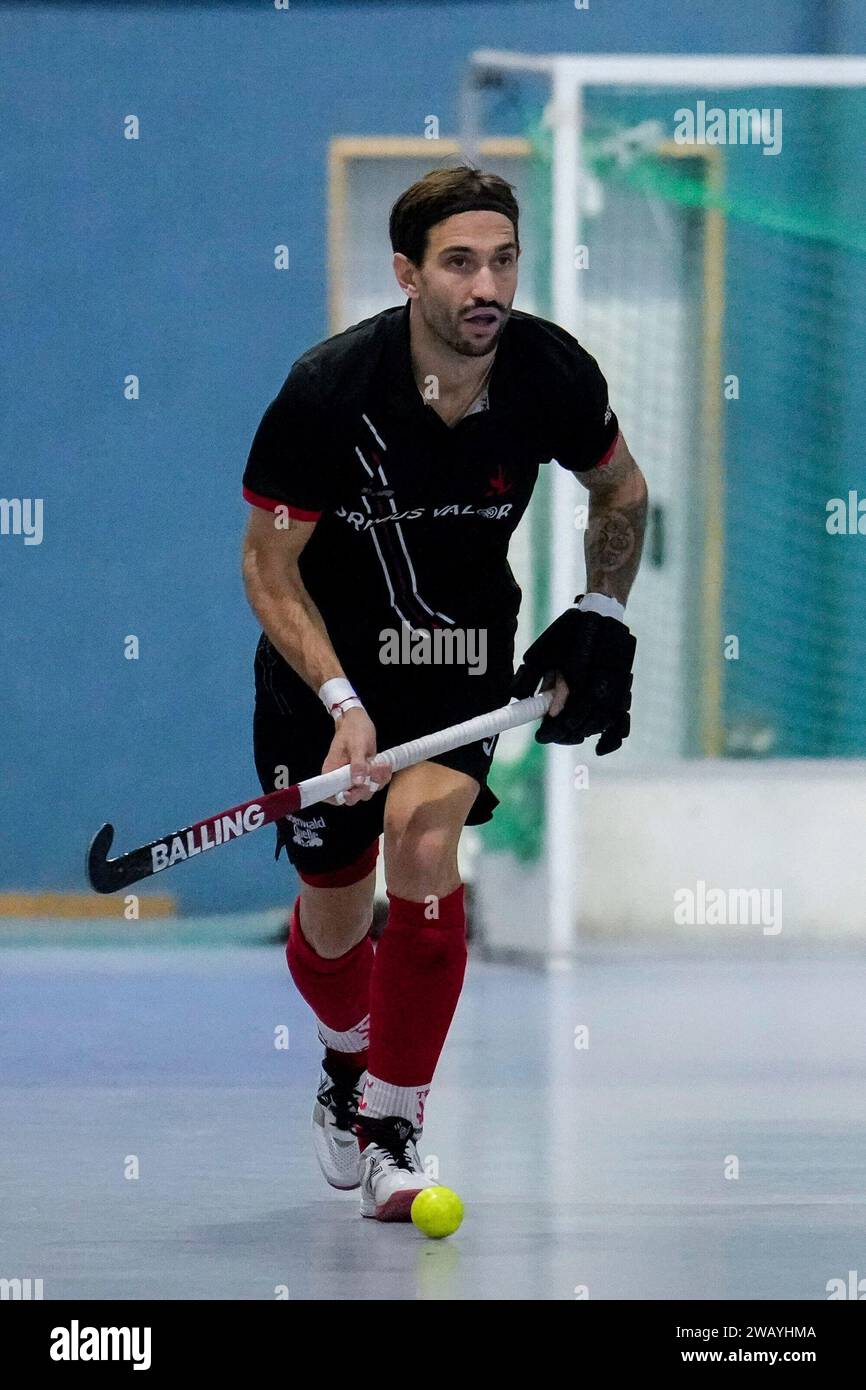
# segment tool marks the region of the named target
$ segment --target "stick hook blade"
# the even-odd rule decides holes
[[[94,837],[87,854],[86,867],[87,876],[92,888],[99,893],[110,893],[118,886],[112,873],[112,862],[107,857],[113,842],[114,828],[111,824],[105,823]]]

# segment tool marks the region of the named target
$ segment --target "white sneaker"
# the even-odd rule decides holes
[[[365,1116],[361,1122],[364,1137],[370,1139],[360,1155],[361,1215],[383,1221],[409,1221],[412,1201],[421,1190],[440,1185],[437,1181],[425,1175],[416,1145],[421,1132],[415,1128],[410,1120],[397,1116],[376,1119]]]
[[[334,1069],[333,1075],[328,1068],[327,1061],[323,1061],[319,1087],[312,1114],[312,1129],[316,1156],[323,1175],[331,1186],[344,1191],[359,1187],[360,1148],[354,1129],[358,1108],[367,1073],[363,1071],[355,1082]]]

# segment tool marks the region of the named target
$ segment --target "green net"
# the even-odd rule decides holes
[[[654,506],[642,570],[629,605],[630,622],[639,635],[632,738],[619,757],[623,767],[715,752],[730,757],[866,757],[866,468],[862,456],[866,404],[866,91],[776,88],[763,91],[585,91],[580,230],[575,238],[580,310],[578,335],[603,367],[625,435],[649,479]],[[535,312],[553,317],[550,258],[553,197],[552,135],[541,103],[529,103],[520,114],[533,154],[520,188],[526,245],[522,273]],[[542,752],[533,744],[514,760],[495,763],[491,784],[504,805],[484,834],[487,845],[533,857],[542,838]],[[748,143],[690,144],[676,141],[684,110],[698,116],[704,111],[734,112],[727,133],[748,136]],[[543,481],[531,563],[535,596],[549,566],[548,489]],[[713,555],[713,524],[721,522],[720,543]],[[543,624],[543,608],[536,603],[536,632]],[[779,152],[764,154],[772,133]]]
[[[697,508],[705,504],[701,479],[714,456],[721,470],[724,528],[718,599],[722,636],[739,639],[718,653],[723,752],[825,756],[866,754],[866,703],[862,690],[866,637],[866,557],[859,505],[866,497],[866,471],[860,453],[866,407],[866,164],[860,155],[866,138],[866,92],[860,89],[695,92],[586,90],[582,199],[589,266],[582,274],[582,336],[607,371],[638,357],[643,385],[637,391],[620,375],[617,411],[631,435],[664,434],[664,411],[681,412],[683,393],[692,398],[688,459],[681,459],[677,482]],[[723,251],[717,268],[722,318],[717,381],[702,379],[707,333],[707,228],[712,215],[722,222]],[[701,752],[699,707],[709,672],[698,641],[686,641],[684,739],[677,752]],[[552,175],[550,131],[538,117],[527,124],[535,165],[530,194],[547,210],[534,213],[534,228],[549,238]],[[683,113],[700,111],[729,113],[727,135],[749,136],[749,143],[676,145]],[[700,550],[707,528],[671,514],[667,540]],[[664,319],[680,312],[688,325],[687,361],[672,361]],[[695,554],[683,567],[693,589],[705,584],[705,558]],[[680,622],[696,625],[703,607],[681,592]],[[540,286],[549,281],[549,255],[537,257],[532,270]],[[845,502],[846,533],[827,530]],[[717,425],[705,396],[714,389],[721,407]],[[775,125],[776,155],[763,153]],[[629,299],[641,323],[628,319]],[[658,358],[647,378],[646,358]]]

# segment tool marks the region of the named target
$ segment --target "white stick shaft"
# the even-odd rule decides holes
[[[523,699],[433,733],[425,735],[376,754],[370,761],[374,764],[391,766],[392,770],[397,771],[443,753],[492,736],[511,728],[536,720],[546,714],[553,697],[553,691]],[[308,779],[298,784],[301,797],[301,809],[313,805],[351,787],[351,766],[347,765]]]

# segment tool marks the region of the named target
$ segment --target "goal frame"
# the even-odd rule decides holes
[[[460,148],[465,157],[475,162],[483,150],[478,123],[484,74],[534,74],[548,80],[550,97],[546,115],[552,131],[551,317],[579,338],[582,320],[580,276],[574,272],[574,248],[583,242],[580,175],[586,87],[670,88],[702,87],[711,91],[756,87],[866,87],[866,58],[858,56],[796,55],[533,54],[482,48],[471,54],[460,89]],[[721,285],[704,284],[716,301],[707,330],[710,349],[704,357],[704,421],[713,446],[703,482],[706,501],[701,606],[701,746],[705,755],[718,756],[722,750],[720,650],[721,646],[721,602],[724,538],[721,432],[720,373],[710,382],[713,343],[719,361],[723,315]],[[582,814],[571,784],[571,751],[547,744],[545,751],[544,804],[544,877],[547,900],[537,908],[545,920],[544,948],[549,959],[571,957],[577,944],[581,914]],[[551,475],[549,621],[570,605],[580,586],[574,530],[570,520],[574,506],[573,484],[562,469],[554,469]],[[708,214],[707,236],[715,239],[715,263],[722,264],[723,221]],[[720,161],[715,167],[715,177],[720,179]],[[688,146],[693,155],[702,146]]]

